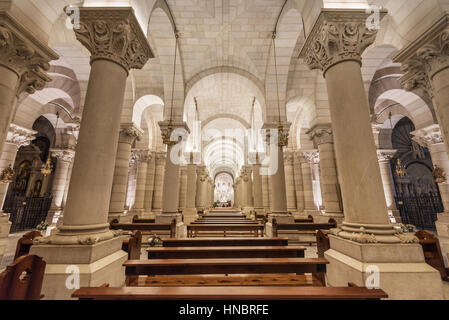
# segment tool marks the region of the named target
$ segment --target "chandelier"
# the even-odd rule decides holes
[[[274,31],[272,37],[274,56],[275,69],[276,81],[277,96],[278,112],[278,124],[277,128],[278,132],[278,146],[280,147],[284,147],[288,145],[288,140],[289,134],[287,130],[285,130],[284,126],[281,119],[281,114],[280,99],[279,88],[278,73],[277,62],[276,43],[277,33],[278,32]]]
[[[176,41],[175,48],[175,54],[173,72],[172,94],[171,104],[170,119],[168,123],[167,129],[163,135],[163,143],[169,147],[171,147],[177,144],[179,142],[175,141],[172,141],[171,137],[174,130],[173,112],[174,96],[175,87],[176,73],[177,57],[179,42],[179,34],[175,29],[175,37]]]
[[[45,178],[53,172],[53,166],[50,155],[49,153],[46,163],[42,166],[41,171]],[[57,131],[59,120],[59,116],[60,118],[59,112],[56,113],[57,119],[55,128]]]
[[[406,169],[402,163],[401,159],[397,158],[396,171],[395,169],[397,176],[402,177],[406,176],[407,172]]]
[[[13,180],[15,173],[13,169],[11,164],[1,172],[0,177],[0,182],[6,184],[13,182]]]

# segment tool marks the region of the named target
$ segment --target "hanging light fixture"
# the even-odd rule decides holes
[[[176,71],[177,57],[179,41],[179,34],[177,30],[175,30],[175,37],[176,41],[175,48],[175,52],[174,65],[173,72],[172,93],[171,105],[170,116],[170,120],[169,120],[166,132],[163,135],[163,143],[168,146],[170,147],[175,145],[179,142],[175,141],[171,141],[171,137],[174,130],[173,109],[174,103],[175,81],[176,79]]]
[[[401,177],[405,177],[407,173],[406,169],[402,163],[401,159],[399,157],[397,160],[396,168],[396,172],[397,176]]]
[[[277,66],[277,62],[276,43],[277,33],[278,32],[274,31],[272,37],[272,39],[274,55],[275,71],[276,79],[277,101],[278,105],[278,127],[277,125],[278,133],[278,146],[280,147],[284,147],[288,145],[288,139],[289,135],[288,131],[286,131],[282,122],[281,115],[280,96],[279,92],[278,73]]]
[[[41,171],[45,178],[53,172],[53,166],[50,154],[49,153],[46,163],[42,166]],[[59,120],[59,112],[56,113],[57,119],[55,128],[57,131]]]

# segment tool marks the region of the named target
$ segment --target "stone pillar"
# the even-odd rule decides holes
[[[295,188],[296,194],[296,201],[297,213],[301,215],[302,214],[304,213],[305,207],[304,187],[303,180],[303,176],[301,166],[301,155],[300,153],[296,153],[295,152],[293,161],[294,173]]]
[[[263,200],[263,186],[262,177],[260,173],[261,168],[261,164],[257,162],[257,163],[253,165],[253,191],[254,209],[257,215],[258,214],[263,214],[266,212]]]
[[[415,141],[424,147],[429,149],[435,169],[440,169],[440,175],[441,181],[439,181],[438,185],[444,206],[444,213],[438,214],[438,221],[435,223],[442,250],[447,262],[449,262],[449,158],[439,125],[435,124],[411,133]]]
[[[205,166],[201,165],[198,165],[196,169],[197,177],[197,186],[196,191],[197,189],[196,196],[195,200],[196,202],[196,206],[198,210],[204,210],[203,201],[203,186],[204,180]]]
[[[145,210],[145,199],[146,185],[147,171],[149,159],[151,155],[148,150],[137,150],[135,151],[137,158],[137,170],[136,189],[136,193],[134,206],[132,211],[132,215],[137,215],[141,218]]]
[[[312,150],[310,151],[301,151],[300,158],[302,175],[304,195],[304,211],[302,215],[305,216],[311,215],[315,217],[320,215],[320,213],[316,206],[314,198],[313,189],[312,170],[312,166],[311,168],[312,163],[316,157],[317,151]]]
[[[386,200],[387,208],[396,221],[396,223],[401,223],[402,221],[399,211],[396,206],[394,184],[393,179],[391,173],[391,160],[394,156],[397,150],[378,150],[377,152],[383,186],[384,191]]]
[[[145,209],[144,216],[152,216],[153,205],[153,201],[155,185],[155,179],[156,159],[156,155],[153,151],[149,159],[147,171],[146,185],[145,190],[145,200],[144,205]]]
[[[321,189],[321,193],[325,210],[325,217],[334,218],[339,224],[343,222],[343,210],[340,197],[340,190],[338,178],[337,169],[334,152],[333,134],[330,125],[317,125],[309,131],[310,137],[314,143],[314,147],[318,149],[320,162],[319,166]]]
[[[187,186],[187,166],[181,166],[180,170],[179,193],[179,205],[178,207],[181,212],[186,208]]]
[[[7,12],[1,10],[0,15],[0,30],[2,40],[0,44],[0,148],[0,154],[3,148],[11,122],[13,112],[18,96],[23,93],[33,94],[37,90],[42,90],[51,79],[47,73],[50,68],[49,62],[59,58],[57,54],[51,49],[34,37],[32,33],[22,26]]]
[[[31,249],[31,253],[43,257],[47,264],[42,292],[47,299],[68,299],[73,291],[66,288],[67,272],[66,266],[75,266],[79,269],[80,285],[84,287],[96,287],[107,282],[113,287],[121,287],[124,283],[124,273],[123,264],[127,259],[127,254],[121,250],[123,240],[116,232],[109,230],[108,215],[120,129],[120,122],[127,78],[129,70],[143,68],[149,58],[153,57],[149,44],[131,8],[80,7],[80,28],[74,30],[78,40],[91,52],[91,69],[84,106],[81,126],[63,224],[56,233],[46,238],[40,238]]]
[[[297,209],[296,204],[296,194],[294,176],[294,172],[293,165],[294,157],[293,152],[287,152],[284,154],[285,172],[286,187],[287,203],[287,210],[292,213],[296,212]]]
[[[242,205],[244,214],[249,217],[253,208],[253,202],[252,179],[252,168],[249,166],[245,166],[242,168],[241,175],[242,189],[241,193],[242,197]]]
[[[142,130],[133,124],[121,124],[121,129],[119,139],[115,165],[113,183],[109,208],[108,222],[117,219],[124,222],[130,220],[124,215],[124,211],[126,203],[126,198],[128,183],[128,177],[132,146],[139,137],[143,134]]]
[[[52,157],[56,158],[57,162],[54,174],[52,189],[52,202],[50,210],[47,216],[47,224],[57,224],[60,215],[63,208],[64,193],[66,186],[67,178],[70,166],[74,158],[75,154],[73,150],[68,149],[66,150],[51,150]]]
[[[3,148],[3,152],[1,152],[0,163],[0,173],[9,166],[13,169],[17,154],[20,147],[28,146],[35,137],[34,136],[37,132],[23,128],[17,125],[11,124]],[[0,263],[1,263],[6,247],[7,238],[10,232],[11,224],[9,220],[9,213],[3,213],[2,210],[4,201],[9,185],[9,183],[0,182],[0,254]]]
[[[327,281],[330,286],[343,286],[350,282],[364,287],[373,267],[379,272],[380,287],[389,294],[389,299],[444,299],[441,278],[439,272],[425,263],[422,249],[414,235],[403,234],[390,225],[370,119],[369,106],[361,71],[362,52],[376,41],[377,30],[368,30],[366,22],[369,17],[365,10],[349,9],[345,11],[333,9],[322,9],[321,13],[309,35],[300,56],[305,59],[311,69],[321,69],[326,80],[334,140],[337,165],[341,179],[341,188],[344,208],[345,220],[341,228],[333,230],[330,236],[331,249],[324,254],[330,263],[327,269]]]
[[[187,182],[186,203],[186,207],[183,212],[184,220],[185,223],[188,224],[198,219],[197,209],[196,204],[197,190],[198,186],[197,171],[197,166],[192,163],[187,165]]]
[[[185,122],[179,123],[174,123],[170,121],[158,122],[161,129],[164,144],[167,145],[167,156],[166,160],[162,199],[162,214],[156,217],[156,223],[170,223],[173,219],[177,219],[177,237],[185,237],[187,233],[186,227],[182,220],[182,214],[179,214],[179,185],[180,165],[181,149],[176,145],[180,142],[179,140],[175,141],[172,138],[172,133],[176,130],[183,130],[183,134],[188,135],[190,132]],[[176,154],[176,150],[179,152]]]
[[[156,152],[155,171],[154,189],[153,202],[153,212],[156,214],[160,214],[162,211],[162,198],[164,179],[165,165],[167,156],[165,152]]]

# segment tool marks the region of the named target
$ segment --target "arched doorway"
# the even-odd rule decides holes
[[[397,152],[393,159],[391,167],[395,185],[395,197],[397,206],[404,224],[411,224],[422,230],[436,231],[435,222],[437,219],[437,213],[443,212],[444,210],[439,190],[433,176],[433,165],[429,150],[421,146],[413,141],[410,133],[415,131],[415,126],[409,118],[405,117],[397,123],[392,132],[392,146]]]
[[[234,191],[233,187],[234,183],[234,180],[231,174],[223,172],[218,174],[215,179],[215,194],[214,198],[219,207],[231,207],[234,201]]]

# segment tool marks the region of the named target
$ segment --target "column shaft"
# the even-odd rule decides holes
[[[144,205],[145,209],[145,213],[149,214],[152,212],[153,206],[154,187],[155,181],[155,177],[156,161],[155,154],[152,154],[152,155],[149,161],[147,171],[146,185],[145,192],[145,203]]]

